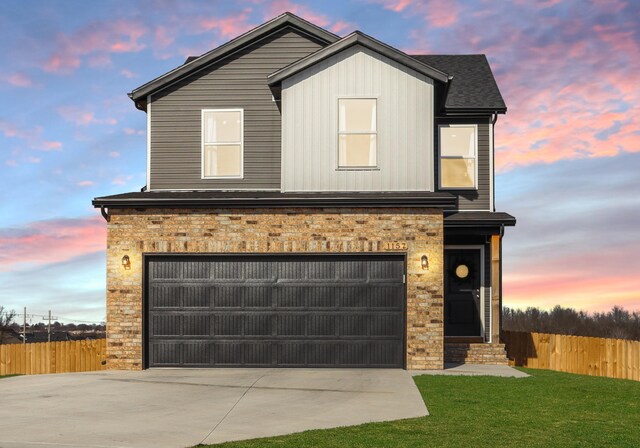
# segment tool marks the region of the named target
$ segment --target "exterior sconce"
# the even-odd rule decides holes
[[[429,263],[428,259],[426,255],[423,255],[421,258],[421,266],[423,270],[428,270],[429,268]]]
[[[131,266],[131,264],[130,259],[128,255],[124,255],[122,258],[122,265],[125,270],[130,270]]]

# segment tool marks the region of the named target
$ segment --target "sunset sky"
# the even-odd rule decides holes
[[[145,114],[135,109],[126,92],[178,66],[190,55],[199,55],[288,10],[342,36],[357,29],[410,54],[486,53],[509,110],[496,124],[496,208],[518,217],[518,227],[507,229],[504,245],[504,304],[513,307],[564,305],[591,311],[605,310],[616,304],[640,311],[640,2],[616,0],[417,1],[407,0],[274,1],[40,1],[4,0],[0,4],[0,305],[43,315],[50,309],[64,320],[99,321],[105,319],[105,222],[90,202],[93,197],[138,190],[146,183]]]

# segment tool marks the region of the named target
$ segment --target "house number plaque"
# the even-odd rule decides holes
[[[407,243],[405,242],[393,241],[386,241],[384,242],[383,243],[383,249],[386,250],[407,250],[408,248]]]

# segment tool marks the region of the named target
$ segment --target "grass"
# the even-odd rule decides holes
[[[8,375],[0,375],[0,379],[12,377],[17,376],[19,376],[19,374],[10,374]]]
[[[284,436],[220,444],[215,447],[235,448],[244,447],[293,447],[297,448],[314,447],[466,447],[640,447],[640,382],[591,377],[540,370],[522,369],[533,376],[525,379],[485,377],[419,376],[415,380],[431,415],[427,417],[323,430],[315,430]]]

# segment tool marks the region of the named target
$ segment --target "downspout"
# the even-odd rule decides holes
[[[100,208],[101,215],[102,215],[106,222],[110,222],[110,216],[108,210],[103,204]]]
[[[492,140],[492,165],[493,169],[491,174],[493,179],[492,182],[493,187],[492,190],[492,198],[493,208],[492,212],[495,212],[495,192],[496,188],[495,183],[495,125],[498,119],[498,114],[494,113],[491,121],[492,125],[491,132],[492,130],[491,142]]]
[[[445,85],[445,89],[442,96],[440,104],[440,111],[444,111],[445,107],[446,101],[451,83],[453,79],[453,75],[449,75],[448,78],[447,82]]]

